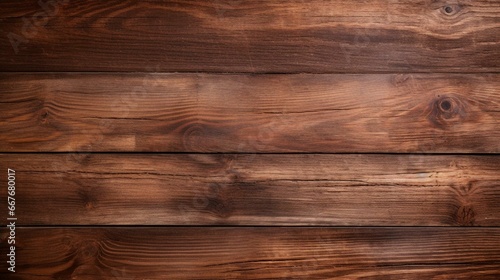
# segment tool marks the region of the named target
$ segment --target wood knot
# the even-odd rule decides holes
[[[78,249],[78,258],[81,264],[82,263],[87,263],[93,261],[97,256],[99,251],[100,245],[98,241],[94,240],[90,240],[81,243],[79,248]]]
[[[227,188],[223,185],[216,183],[210,183],[207,194],[207,205],[205,210],[216,216],[220,218],[226,218],[230,217],[233,210],[229,203],[229,199],[227,196]]]
[[[71,275],[65,275],[64,279],[81,280],[91,280],[112,279],[119,279],[117,278],[111,278],[103,276],[105,275],[101,268],[100,268],[96,265],[92,263],[85,263],[78,265],[74,265],[74,269],[71,273]],[[121,279],[123,278],[118,278]]]
[[[89,189],[83,188],[78,191],[78,193],[80,198],[83,204],[83,206],[86,211],[90,211],[95,209],[98,199],[97,200],[98,195],[96,193],[93,189]]]
[[[450,101],[445,99],[446,100],[441,100],[439,106],[442,110],[442,111],[447,112],[451,109],[451,103]]]
[[[219,198],[214,198],[216,199],[209,199],[209,202],[206,208],[206,211],[210,212],[211,214],[220,218],[226,218],[230,217],[233,210],[223,199]]]
[[[45,109],[41,111],[39,119],[40,123],[45,124],[48,122],[49,114],[49,112]]]
[[[463,122],[467,115],[466,108],[464,104],[457,98],[453,96],[442,96],[438,95],[436,99],[432,100],[428,110],[427,117],[430,122],[435,126],[439,128],[444,129],[450,126]]]
[[[456,15],[461,9],[462,8],[458,5],[454,4],[447,4],[449,5],[445,5],[441,8],[441,12],[445,15],[450,16]]]
[[[204,125],[194,124],[189,126],[184,130],[182,138],[183,144],[185,151],[193,152],[197,152],[202,151],[203,144],[206,140],[208,131]]]
[[[411,75],[407,74],[397,74],[393,76],[392,77],[392,83],[397,86],[400,86],[404,84],[410,79]]]
[[[467,205],[463,205],[458,208],[456,213],[455,214],[455,219],[458,225],[463,226],[471,226],[475,225],[475,218],[476,214],[472,206]]]
[[[456,197],[457,204],[454,211],[453,216],[454,223],[463,226],[471,226],[476,225],[476,212],[474,208],[474,203],[481,200],[481,194],[479,186],[477,181],[471,181],[466,184],[455,187],[454,190]]]
[[[67,160],[71,162],[83,165],[87,165],[90,161],[91,157],[91,153],[87,152],[75,152],[73,153],[69,153],[67,157]]]
[[[88,210],[92,210],[94,208],[94,204],[90,201],[89,201],[85,203],[85,208]]]
[[[72,248],[74,247],[74,243],[72,238],[70,236],[66,236],[61,239],[61,243],[64,244],[62,245],[68,248]]]
[[[243,180],[243,174],[237,170],[233,169],[230,169],[226,171],[226,172],[229,178],[233,184],[239,182]]]

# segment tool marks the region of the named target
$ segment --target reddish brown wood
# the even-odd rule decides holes
[[[3,279],[77,279],[294,279],[496,279],[500,274],[500,230],[496,228],[471,229],[459,228],[268,228],[197,227],[182,228],[132,228],[18,228],[18,272],[7,274],[4,261],[0,266],[0,274]],[[5,234],[3,234],[0,250],[6,252]]]
[[[363,155],[197,155],[189,154],[167,155],[143,154],[1,154],[0,170],[15,169],[17,176],[17,214],[21,225],[264,225],[434,226],[500,226],[500,162],[497,156]],[[6,177],[2,174],[2,185],[6,186]],[[6,194],[7,188],[2,188],[0,193]]]
[[[36,1],[26,0],[0,1],[0,71],[153,71],[295,73],[305,72],[318,73],[428,72],[498,72],[500,68],[500,54],[498,46],[500,33],[499,21],[500,5],[498,1],[481,0],[477,1],[381,0],[359,1],[333,0],[276,0],[272,1],[256,0],[217,1],[156,0],[60,1],[69,3],[43,9]]]
[[[6,222],[7,168],[16,169],[16,273],[8,273],[5,258],[11,250],[7,241],[12,233],[4,226],[0,232],[0,279],[40,280],[71,279],[442,279],[500,279],[500,0],[271,0],[111,0],[107,1],[29,0],[0,0],[0,205]]]
[[[206,152],[353,152],[500,153],[500,76],[496,74],[473,75],[429,74],[349,75],[217,75],[195,74],[101,74],[0,74],[0,87],[3,91],[0,102],[0,151],[89,151]]]

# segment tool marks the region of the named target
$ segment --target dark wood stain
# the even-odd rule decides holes
[[[500,231],[496,228],[475,229],[471,228],[268,228],[201,227],[153,228],[120,227],[116,228],[19,228],[19,239],[24,241],[19,247],[22,260],[19,271],[8,279],[142,279],[146,274],[148,279],[163,279],[167,278],[184,279],[293,279],[358,278],[379,279],[396,277],[408,279],[427,278],[474,278],[479,274],[481,279],[495,279],[500,268],[500,249],[499,245]],[[5,242],[1,242],[1,249],[5,249]],[[3,270],[0,275],[7,276]]]
[[[8,227],[0,228],[0,279],[41,280],[70,279],[405,279],[500,279],[500,0],[270,0],[111,0],[107,1],[29,0],[0,0],[0,199],[7,197],[6,169],[16,169],[16,273],[7,272]]]
[[[0,50],[6,55],[0,56],[0,71],[151,71],[174,72],[178,71],[197,72],[312,73],[421,72],[494,72],[500,69],[498,44],[500,31],[497,25],[500,7],[496,1],[469,1],[462,3],[443,1],[396,1],[374,0],[360,3],[353,1],[294,0],[262,1],[255,0],[235,1],[234,5],[216,1],[184,1],[180,0],[158,1],[88,1],[76,4],[60,4],[57,11],[52,9],[47,13],[34,1],[18,0],[0,2],[1,17]],[[14,48],[9,39],[9,35],[18,37]]]

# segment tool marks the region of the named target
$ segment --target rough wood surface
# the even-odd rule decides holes
[[[496,156],[366,155],[229,155],[183,154],[173,155],[133,154],[81,154],[1,154],[0,170],[11,168],[16,170],[18,224],[25,225],[275,225],[293,225],[410,226],[500,226],[500,162]],[[6,185],[6,178],[2,175],[2,184]]]
[[[12,230],[0,227],[0,276],[1,280],[250,279],[500,279],[500,0],[145,0],[0,0],[0,198],[1,216],[6,222],[7,169],[15,169],[16,274],[6,270]]]
[[[356,1],[336,0],[332,1],[316,0],[238,0],[194,1],[176,0],[166,1],[142,0],[76,1],[60,0],[54,5],[40,5],[30,0],[0,1],[0,71],[183,71],[285,73],[310,72],[316,73],[417,72],[496,72],[500,70],[500,1],[483,0],[477,1],[384,0]]]
[[[223,75],[189,74],[4,74],[0,75],[1,98],[0,103],[0,151],[95,151],[198,152],[389,152],[500,153],[500,74],[407,74],[342,75],[336,74],[314,75]]]
[[[19,261],[17,274],[9,274],[9,279],[224,279],[471,279],[497,279],[500,275],[500,229],[442,228],[243,228],[193,227],[189,228],[132,228],[18,228],[18,247]],[[5,252],[5,230],[3,228],[0,249]],[[0,273],[2,277],[7,276],[4,262],[2,262]]]

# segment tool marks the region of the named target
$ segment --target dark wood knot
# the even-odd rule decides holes
[[[49,112],[45,109],[42,109],[42,110],[39,116],[39,120],[41,124],[46,124],[48,121],[49,116]]]
[[[442,110],[442,111],[446,112],[450,110],[451,108],[451,102],[448,100],[442,100],[440,103],[440,107]]]
[[[94,240],[85,240],[87,241],[82,241],[79,248],[78,249],[78,258],[80,263],[85,263],[93,261],[97,256],[98,254],[100,245],[98,241]]]
[[[427,115],[429,121],[435,126],[439,128],[443,128],[463,122],[466,116],[467,116],[466,107],[460,100],[460,99],[454,96],[439,96],[430,102],[430,109]]]
[[[462,8],[458,5],[454,5],[450,4],[451,5],[446,5],[441,8],[442,13],[448,16],[451,16],[457,14],[461,9]]]
[[[85,210],[88,211],[94,210],[96,207],[98,199],[96,198],[98,197],[97,192],[93,189],[85,188],[81,188],[78,192],[78,194]]]
[[[455,214],[455,219],[457,224],[461,226],[474,226],[476,221],[475,220],[476,214],[472,206],[468,205],[461,205],[457,210]]]
[[[223,199],[221,198],[216,198],[212,199],[209,199],[209,202],[207,207],[206,210],[211,213],[211,214],[220,218],[226,218],[230,217],[233,210],[229,203]]]

